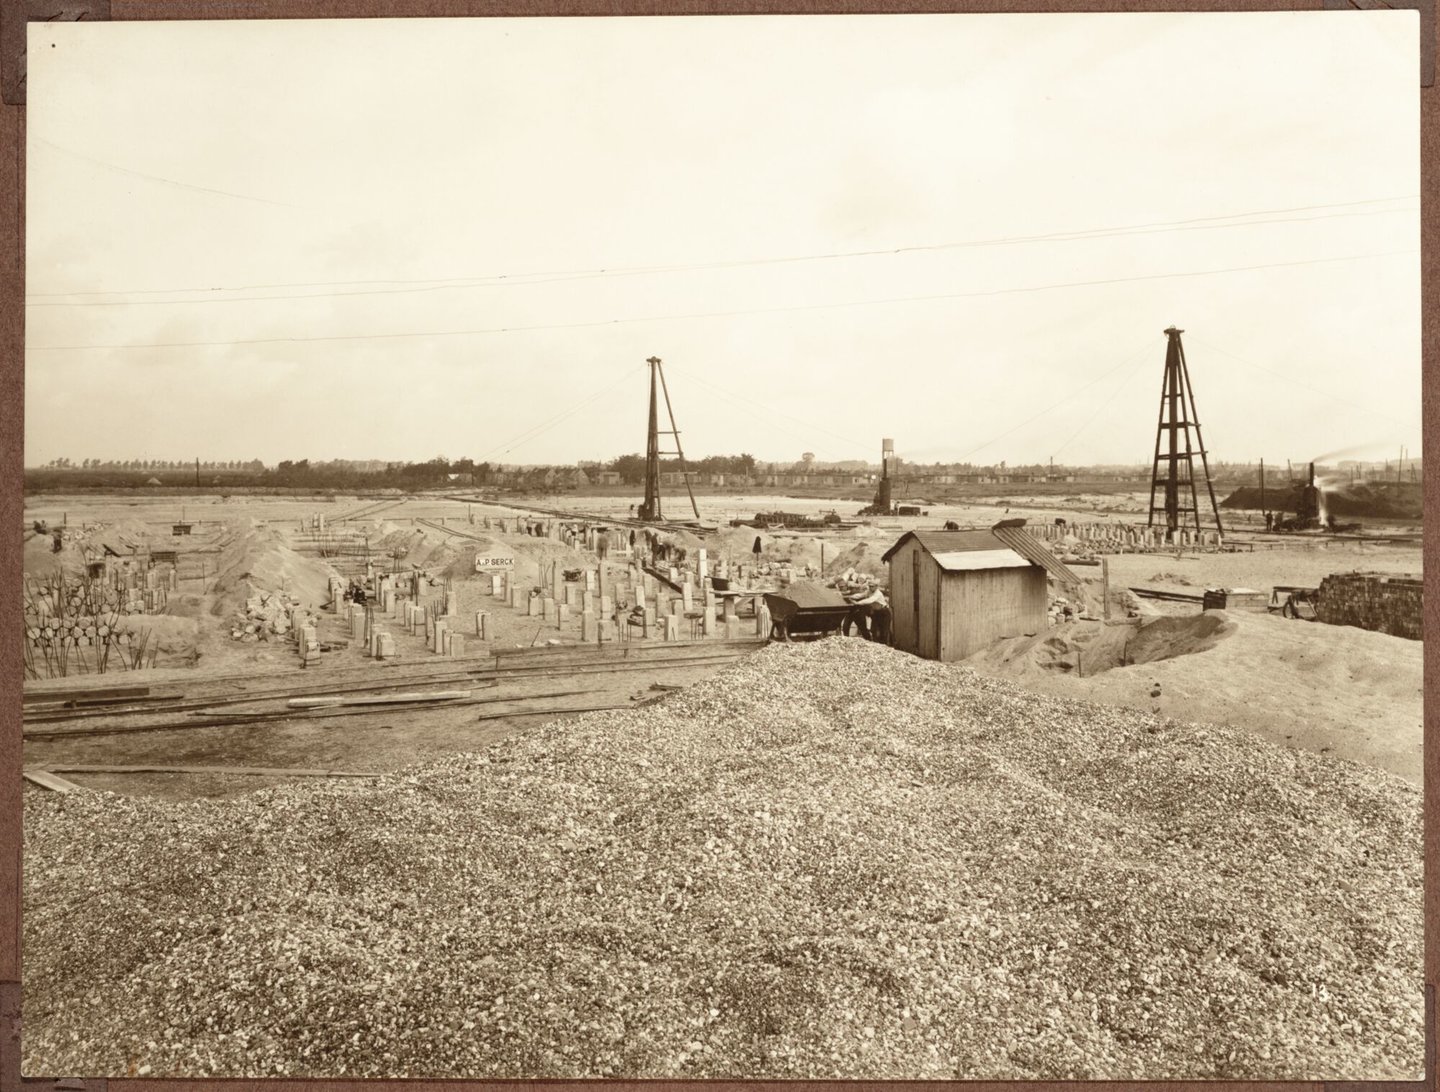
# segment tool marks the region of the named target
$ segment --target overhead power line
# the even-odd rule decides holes
[[[814,262],[950,250],[1079,241],[1171,232],[1222,229],[1412,212],[1414,208],[1357,209],[1364,205],[1382,204],[1414,198],[1381,198],[1335,204],[1306,206],[1112,227],[884,248],[712,262],[564,271],[480,275],[466,277],[379,281],[299,282],[204,288],[143,289],[29,294],[31,307],[83,307],[148,306],[343,298],[351,296],[394,295],[484,288],[532,286],[600,278],[611,278]],[[377,284],[404,285],[409,287],[366,288],[359,291],[269,295],[213,296],[218,292],[260,291],[296,288],[351,287]],[[141,300],[65,300],[52,297],[111,295],[165,295],[183,292],[206,294],[187,299]],[[1278,214],[1317,211],[1322,215],[1293,217]],[[1356,211],[1323,211],[1349,208]]]
[[[595,391],[582,401],[499,444],[480,455],[482,462],[494,453],[507,454],[516,447],[538,437],[608,394],[642,368],[627,367],[613,380]]]
[[[1147,345],[1144,353],[1137,354],[1131,367],[1125,371],[1119,384],[1097,405],[1095,409],[1075,431],[1051,453],[1052,459],[1063,452],[1096,421],[1102,412],[1113,403],[1120,393],[1128,388],[1132,378],[1146,361],[1152,346]]]
[[[1404,422],[1394,416],[1371,408],[1356,401],[1353,395],[1342,396],[1319,388],[1308,382],[1279,372],[1250,359],[1240,356],[1191,333],[1190,338],[1192,342],[1246,366],[1261,371],[1282,382],[1288,387],[1301,387],[1330,400],[1371,415],[1382,418],[1406,428],[1413,427],[1413,423]],[[1418,399],[1420,392],[1417,374],[1417,386],[1412,394]]]
[[[1146,353],[1152,351],[1153,344],[1148,342],[1135,353],[1127,357],[1118,364],[1093,378],[1055,402],[1015,425],[961,455],[957,461],[965,461],[980,451],[1006,438],[1030,424],[1065,406],[1073,404],[1077,396],[1123,369],[1134,364]]]
[[[1412,249],[1178,272],[1044,284],[1018,287],[828,303],[609,319],[571,323],[432,331],[278,337],[208,341],[27,346],[27,352],[194,348],[270,344],[286,344],[474,336],[496,334],[594,328],[642,323],[804,312],[854,307],[990,297],[1082,287],[1091,287],[1319,265],[1419,253]]]
[[[300,207],[285,202],[213,188],[147,173],[108,162],[57,144],[43,137],[31,134],[35,141],[57,151],[111,171],[186,190],[279,207],[294,208]]]
[[[859,450],[868,450],[872,445],[821,427],[808,420],[776,410],[772,407],[728,389],[709,382],[699,375],[687,374],[687,378],[716,393],[732,400],[736,405],[801,425],[815,435],[823,435],[839,440]],[[806,443],[813,443],[812,439],[807,438],[787,429],[781,429],[789,435]]]

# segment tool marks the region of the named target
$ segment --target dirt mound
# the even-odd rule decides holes
[[[474,562],[477,555],[507,557],[515,557],[515,551],[497,538],[489,536],[481,536],[480,541],[466,540],[453,559],[444,569],[443,575],[450,578],[466,578],[475,576]]]
[[[200,632],[199,620],[194,616],[161,615],[127,615],[116,620],[116,628],[137,635],[146,635],[146,666],[153,664],[156,668],[193,666],[198,658],[198,644]]]
[[[1147,622],[1131,637],[1124,652],[1125,662],[1129,664],[1144,664],[1207,651],[1235,632],[1237,627],[1222,610],[1210,610],[1194,616],[1166,616]]]
[[[255,525],[242,530],[231,528],[217,560],[218,573],[213,589],[212,614],[227,616],[243,609],[247,600],[256,593],[284,591],[314,609],[329,601],[329,578],[335,571],[319,560],[304,557],[288,547],[278,532]]]
[[[93,537],[108,539],[116,538],[128,545],[145,546],[157,529],[134,518],[126,518],[96,527]],[[163,537],[171,537],[162,531]]]
[[[831,560],[829,545],[826,551],[827,555],[825,569],[826,575],[842,575],[851,571],[884,581],[888,579],[888,564],[880,559],[889,547],[885,544],[869,541],[862,541],[841,552]]]
[[[424,529],[416,527],[401,525],[381,536],[378,540],[372,538],[371,545],[372,550],[378,549],[383,553],[401,552],[407,553],[424,534]]]
[[[1133,711],[1047,697],[863,641],[832,640],[765,650],[654,707],[587,715],[367,783],[296,784],[228,800],[178,805],[95,793],[25,795],[23,1071],[170,1076],[527,1077],[955,1079],[1416,1079],[1424,1060],[1421,792],[1377,770],[1271,745],[1245,732],[1180,724]]]
[[[1222,611],[1208,611],[1197,615],[1157,617],[1134,624],[1118,625],[1082,621],[1057,625],[1037,635],[998,641],[968,659],[976,667],[988,673],[1022,677],[1059,673],[1090,677],[1118,668],[1179,657],[1209,650],[1236,631],[1236,626]]]

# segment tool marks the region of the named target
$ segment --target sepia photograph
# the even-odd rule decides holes
[[[25,1077],[214,1078],[1421,1081],[1427,1061],[1423,893],[1422,34],[1419,11],[1351,11],[31,22],[25,44],[23,545],[19,551],[23,755],[21,1061]]]

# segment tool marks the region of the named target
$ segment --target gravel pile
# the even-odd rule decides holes
[[[235,799],[177,805],[100,793],[26,795],[23,1060],[26,1074],[445,1077],[1263,1078],[1417,1079],[1422,1065],[1421,793],[1390,775],[1223,730],[1170,723],[1137,712],[1049,698],[861,640],[768,647],[705,682],[642,709],[586,715],[370,783],[290,785]]]

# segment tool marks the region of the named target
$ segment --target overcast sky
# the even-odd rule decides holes
[[[647,356],[662,357],[687,456],[749,452],[763,460],[877,458],[882,435],[916,461],[1145,462],[1152,455],[1167,325],[1180,325],[1207,445],[1217,460],[1304,459],[1341,449],[1420,454],[1418,16],[1416,12],[29,24],[26,458],[294,459],[463,457],[535,464],[644,451]]]

